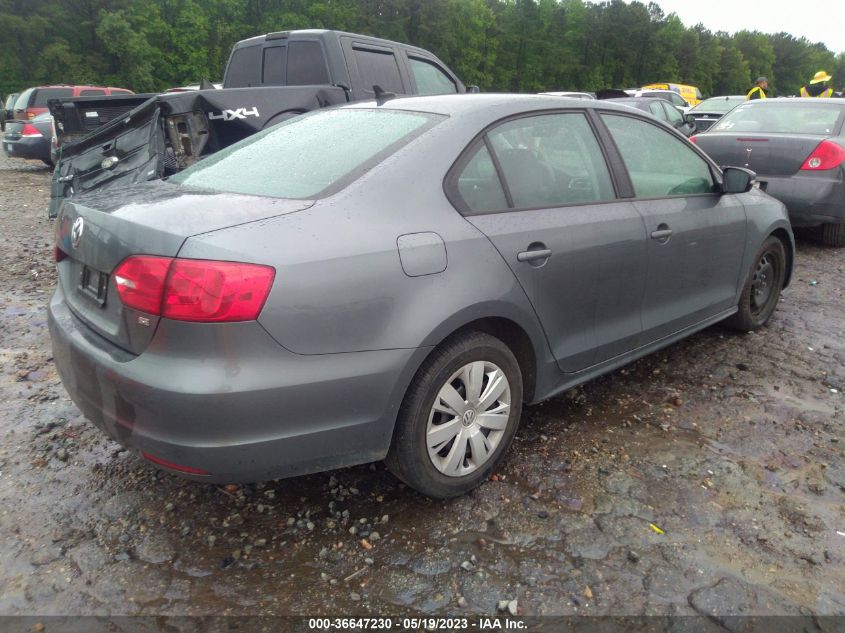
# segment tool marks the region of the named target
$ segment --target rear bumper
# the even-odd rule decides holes
[[[51,161],[51,142],[49,138],[45,137],[22,137],[16,141],[8,141],[4,138],[2,142],[3,149],[7,156],[17,158],[41,160]]]
[[[765,184],[765,192],[786,204],[790,219],[793,226],[811,226],[826,223],[837,223],[845,221],[845,183],[842,169],[836,169],[829,173],[818,172],[806,175],[799,174],[792,176],[779,177],[759,175],[758,180]]]
[[[257,322],[209,325],[162,321],[149,348],[135,357],[96,335],[70,311],[59,288],[49,304],[49,324],[55,361],[65,388],[86,417],[107,434],[129,448],[167,462],[205,471],[208,475],[178,473],[191,479],[210,482],[247,482],[302,474],[382,459],[388,449],[398,408],[410,378],[426,350],[392,350],[311,356],[296,355],[279,346]]]

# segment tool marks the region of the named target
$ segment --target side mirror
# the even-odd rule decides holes
[[[725,167],[723,170],[723,175],[722,192],[728,194],[735,194],[744,193],[750,190],[754,184],[756,179],[756,173],[748,169],[737,167]]]
[[[684,119],[688,124],[693,125],[696,123],[694,115],[688,113],[684,115]]]
[[[466,86],[466,92],[475,94],[476,93],[480,93],[480,89],[479,86],[475,85],[468,85],[470,86]]]

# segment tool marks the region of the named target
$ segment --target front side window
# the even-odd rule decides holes
[[[416,82],[418,95],[434,95],[456,93],[457,87],[454,81],[434,64],[420,59],[409,57],[408,59],[412,73]]]
[[[492,130],[488,135],[498,160],[515,208],[549,207],[615,199],[615,195],[610,175],[603,154],[585,115],[581,112],[533,116],[512,120]]]
[[[602,118],[607,126],[622,157],[632,182],[637,197],[643,198],[702,194],[715,192],[716,188],[708,163],[683,141],[668,131],[646,121],[624,115],[602,114]]]
[[[282,198],[303,199],[317,198],[334,193],[441,120],[441,116],[417,112],[375,109],[340,109],[318,111],[294,118],[263,131],[220,151],[171,177],[169,182],[221,191]]]
[[[680,111],[670,103],[666,102],[662,104],[665,108],[667,119],[672,125],[676,126],[684,124],[684,119]]]

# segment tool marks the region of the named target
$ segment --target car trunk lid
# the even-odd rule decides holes
[[[56,226],[56,244],[62,258],[57,264],[59,283],[68,305],[75,315],[99,335],[129,352],[140,355],[152,339],[159,317],[126,307],[120,300],[112,275],[119,263],[131,255],[139,254],[175,257],[187,237],[310,208],[314,201],[271,199],[201,190],[158,181],[130,187],[120,193],[105,191],[65,201]]]
[[[828,137],[821,135],[801,135],[776,133],[743,133],[739,134],[707,133],[696,137],[697,144],[720,165],[745,167],[754,171],[760,176],[788,176],[797,173],[806,159],[817,146]]]

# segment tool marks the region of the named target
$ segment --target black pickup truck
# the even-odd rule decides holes
[[[49,215],[55,217],[63,198],[97,188],[115,187],[169,176],[203,158],[267,127],[310,110],[378,97],[377,90],[398,95],[461,93],[468,91],[454,73],[431,52],[405,44],[332,30],[302,30],[267,34],[240,41],[233,47],[224,76],[223,88],[169,93],[51,100],[49,107],[54,118],[58,144]]]

